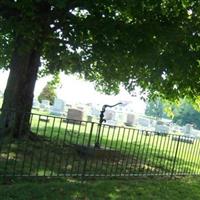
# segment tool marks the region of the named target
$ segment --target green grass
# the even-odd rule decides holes
[[[22,180],[7,181],[7,184],[0,184],[0,194],[1,200],[28,200],[26,199],[35,200],[178,200],[182,199],[187,200],[200,200],[200,192],[199,188],[200,182],[200,178],[184,178],[182,179],[171,180],[155,179],[149,179],[119,180],[95,181],[95,180],[82,183],[76,180],[66,180],[62,179],[58,180],[52,180],[52,179],[44,181],[39,180],[35,181]]]
[[[28,138],[18,140],[4,141],[0,155],[0,174],[21,175],[35,175],[39,176],[46,175],[46,176],[61,175],[73,176],[77,174],[81,174],[84,170],[87,175],[98,174],[104,175],[115,174],[120,175],[137,174],[141,175],[145,174],[152,175],[157,174],[164,175],[167,173],[171,174],[173,167],[176,174],[195,174],[199,173],[200,167],[199,157],[200,151],[200,141],[196,140],[193,144],[184,143],[175,141],[169,136],[165,137],[156,135],[148,136],[137,130],[133,129],[115,127],[115,128],[106,126],[102,128],[101,137],[101,145],[102,151],[93,151],[87,155],[81,155],[77,148],[70,146],[71,144],[88,145],[90,132],[92,134],[90,146],[94,145],[98,130],[98,124],[94,124],[93,129],[91,123],[73,124],[64,122],[59,118],[48,117],[48,123],[39,120],[39,115],[34,115],[32,119],[31,128],[32,132],[38,133],[39,137],[35,140],[31,140]],[[176,164],[173,163],[176,158]]]
[[[190,144],[181,142],[180,141],[179,146],[177,141],[173,141],[171,136],[164,137],[162,136],[147,136],[143,134],[137,130],[132,129],[116,128],[112,128],[105,126],[102,130],[102,148],[108,148],[115,149],[119,150],[125,154],[133,155],[140,164],[145,163],[144,167],[151,172],[151,168],[155,171],[171,171],[175,157],[175,152],[176,154],[176,160],[178,161],[175,166],[175,172],[192,173],[197,173],[200,168],[199,162],[200,146],[200,140],[195,140],[194,144]],[[34,116],[32,127],[33,132],[38,132],[47,136],[47,137],[51,137],[52,130],[52,126],[54,126],[52,139],[56,140],[56,137],[59,133],[59,137],[62,141],[64,139],[71,143],[88,144],[89,135],[91,128],[91,124],[87,124],[87,126],[84,124],[80,126],[78,125],[66,124],[61,122],[59,118],[54,121],[49,117],[50,121],[47,124],[43,122],[39,122],[38,117]],[[97,125],[95,124],[93,128],[92,135],[91,144],[94,144],[97,132]],[[135,170],[134,174],[135,173],[139,173],[145,170],[141,169]],[[178,145],[178,151],[176,153],[177,145]],[[68,132],[66,133],[66,128]]]

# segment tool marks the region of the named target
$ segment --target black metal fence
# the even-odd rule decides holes
[[[94,122],[78,121],[59,117],[36,114],[32,113],[30,119],[30,127],[31,131],[27,133],[25,137],[18,139],[11,137],[3,137],[0,142],[0,176],[41,176],[60,177],[64,176],[69,177],[110,177],[153,176],[168,176],[191,175],[200,175],[200,139],[188,137],[182,135],[162,134],[148,131],[144,131],[126,127],[121,127],[105,125],[100,126],[100,124]],[[100,148],[95,148],[95,144],[99,139]],[[100,136],[98,139],[98,132]]]

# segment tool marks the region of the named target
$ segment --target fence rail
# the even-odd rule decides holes
[[[80,177],[84,178],[91,177],[114,177],[149,176],[171,176],[196,175],[200,175],[200,139],[180,135],[164,134],[124,127],[101,125],[95,122],[79,121],[58,117],[31,113],[29,123],[31,131],[26,134],[25,137],[18,139],[11,137],[3,137],[0,141],[0,176],[42,176],[59,177],[63,176],[70,177]],[[94,146],[98,139],[101,147],[99,149]]]

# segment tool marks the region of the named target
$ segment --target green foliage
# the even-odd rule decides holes
[[[156,101],[151,101],[151,100],[147,102],[147,105],[145,110],[145,114],[149,116],[152,116],[158,118],[166,118],[167,116],[164,109],[164,105],[161,99],[157,98],[159,99],[154,100]]]
[[[183,101],[181,105],[174,110],[174,115],[173,122],[174,122],[180,125],[184,125],[188,123],[190,124],[194,124],[195,127],[199,129],[200,129],[200,112],[194,109],[193,105],[186,101]]]
[[[91,81],[95,81],[98,89],[103,90],[108,93],[113,92],[117,93],[119,84],[124,85],[128,91],[132,91],[136,86],[140,86],[144,90],[148,90],[150,95],[154,97],[158,95],[173,99],[186,96],[194,98],[200,95],[200,88],[197,83],[200,81],[200,67],[199,63],[200,51],[200,27],[199,23],[200,19],[200,5],[199,1],[182,1],[160,0],[156,1],[126,0],[118,0],[108,1],[102,0],[88,1],[34,0],[24,0],[18,1],[6,0],[2,0],[0,4],[0,66],[4,68],[8,68],[11,61],[13,50],[17,43],[17,38],[23,38],[26,42],[20,45],[21,52],[29,48],[36,49],[45,61],[45,68],[42,73],[54,73],[61,70],[68,74],[71,73],[77,73],[81,76]]]
[[[60,79],[58,74],[56,74],[51,81],[47,82],[47,83],[38,97],[39,102],[41,102],[43,100],[49,100],[51,105],[53,104],[54,100],[56,97],[56,87],[57,89],[59,82],[60,84]]]
[[[172,118],[174,123],[183,126],[188,123],[190,124],[194,124],[195,127],[199,129],[200,129],[200,113],[197,109],[197,107],[193,105],[194,102],[189,101],[185,99],[179,100],[179,103],[174,103],[162,100],[163,99],[158,98],[153,101],[154,100],[149,100],[146,107],[145,114],[151,116],[158,118]]]

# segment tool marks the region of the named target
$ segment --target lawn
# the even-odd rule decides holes
[[[26,199],[35,200],[105,200],[172,200],[178,200],[182,199],[187,200],[200,200],[200,192],[199,188],[200,182],[200,178],[183,178],[181,179],[168,180],[164,179],[147,179],[121,180],[93,180],[82,183],[77,180],[62,179],[56,180],[52,179],[43,181],[35,180],[28,181],[23,179],[21,180],[7,181],[6,185],[5,183],[0,185],[0,194],[1,200],[28,200]]]
[[[101,129],[101,147],[105,149],[107,148],[117,150],[127,155],[134,155],[136,159],[140,164],[145,163],[142,168],[145,167],[147,171],[151,173],[151,169],[153,168],[158,171],[162,170],[169,171],[173,168],[174,159],[176,159],[175,171],[179,173],[195,173],[199,172],[200,167],[199,162],[200,146],[200,142],[197,138],[193,144],[182,142],[178,142],[172,139],[173,135],[164,136],[150,135],[146,135],[147,131],[141,131],[136,129],[120,127],[112,127],[104,125]],[[62,119],[56,118],[48,117],[49,121],[48,123],[42,122],[39,120],[39,116],[34,115],[33,119],[32,128],[33,132],[37,132],[51,138],[51,136],[55,140],[61,139],[69,143],[81,144],[88,145],[89,137],[92,128],[92,136],[90,141],[90,145],[94,145],[97,135],[98,129],[98,125],[95,123],[93,127],[91,127],[91,123],[72,124],[68,123],[63,123]],[[136,168],[138,167],[133,167],[134,173],[141,173],[145,170]],[[68,131],[66,134],[66,130]]]
[[[33,114],[31,118],[31,130],[37,138],[26,138],[18,140],[10,139],[1,142],[0,149],[0,175],[4,174],[15,175],[46,176],[82,176],[83,172],[86,176],[141,176],[167,175],[176,174],[182,175],[191,174],[199,174],[200,168],[199,156],[200,154],[200,140],[195,140],[193,144],[182,142],[178,142],[174,140],[172,135],[164,136],[152,135],[148,135],[147,132],[125,127],[114,127],[103,125],[101,129],[101,134],[100,141],[102,150],[96,151],[93,146],[97,138],[98,128],[98,124],[89,122],[72,123],[61,118],[50,116],[42,116],[38,114]],[[85,148],[89,145],[89,149]]]

